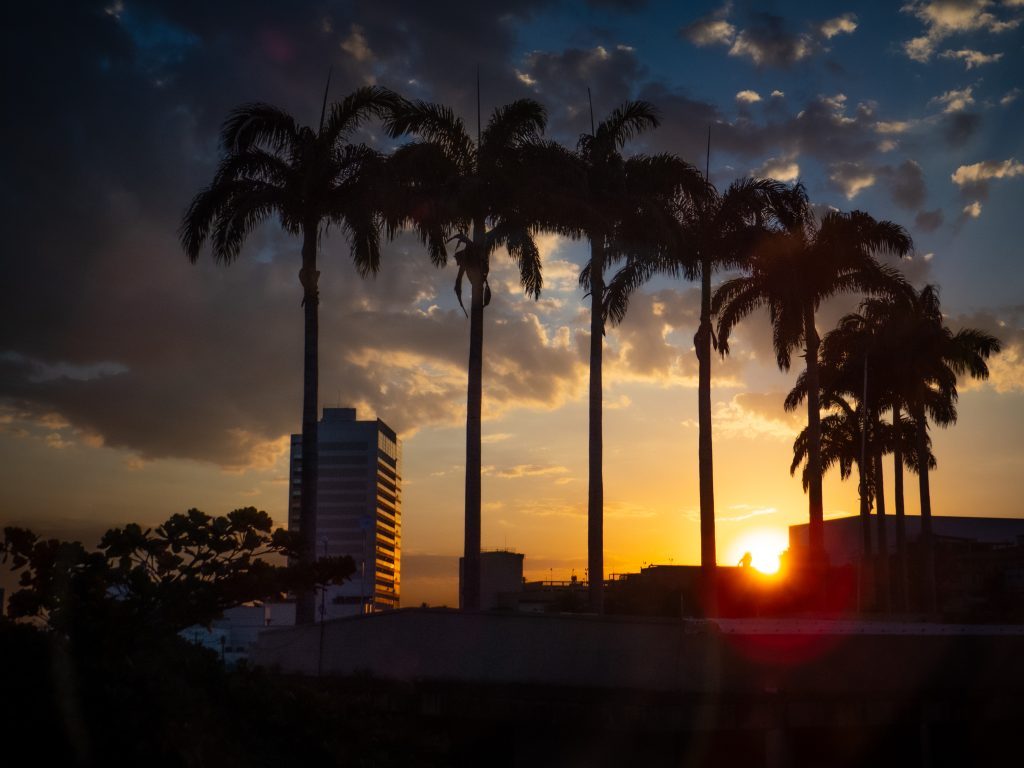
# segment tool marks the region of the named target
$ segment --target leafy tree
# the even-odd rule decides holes
[[[304,376],[301,447],[303,464],[300,498],[301,559],[312,563],[316,558],[318,366],[319,246],[330,224],[338,225],[349,237],[352,260],[363,277],[377,273],[379,267],[383,164],[378,154],[364,145],[348,143],[357,129],[371,117],[386,117],[396,106],[400,99],[386,88],[362,87],[328,109],[325,101],[318,129],[301,125],[287,112],[266,103],[245,104],[232,111],[222,127],[221,140],[224,155],[210,185],[195,196],[184,217],[179,237],[190,260],[195,264],[205,242],[210,239],[215,260],[228,265],[239,256],[246,238],[261,224],[275,215],[286,232],[302,237],[300,279],[305,317]],[[302,624],[314,620],[314,595],[300,594],[296,619]]]
[[[145,529],[136,524],[108,530],[94,551],[77,542],[41,539],[25,528],[7,527],[0,548],[0,561],[19,573],[19,589],[11,595],[8,608],[11,617],[35,619],[61,636],[90,642],[112,637],[169,635],[195,624],[207,624],[228,608],[254,600],[278,597],[329,583],[340,583],[356,569],[350,557],[323,558],[312,563],[298,560],[301,544],[300,534],[273,528],[266,512],[248,506],[216,518],[194,509],[173,516],[157,528]],[[292,558],[291,565],[273,564],[271,558]]]

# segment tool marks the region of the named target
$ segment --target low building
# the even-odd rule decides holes
[[[507,608],[511,605],[512,597],[522,589],[523,581],[523,567],[524,555],[510,550],[481,551],[480,564],[480,608],[485,611]],[[459,604],[461,609],[463,602],[463,558],[459,557]]]

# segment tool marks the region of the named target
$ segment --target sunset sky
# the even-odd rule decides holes
[[[765,2],[699,3],[615,0],[464,2],[81,1],[16,3],[2,26],[5,116],[0,190],[4,221],[0,294],[0,522],[94,543],[105,527],[130,521],[153,523],[193,506],[214,514],[253,504],[285,523],[288,434],[298,431],[301,405],[302,321],[298,243],[271,224],[254,235],[234,265],[189,264],[176,238],[182,213],[217,166],[219,125],[231,108],[248,101],[272,102],[315,125],[329,66],[333,98],[369,82],[449,105],[474,121],[475,77],[480,66],[484,113],[517,97],[535,97],[549,109],[549,135],[571,145],[589,127],[588,86],[598,120],[626,99],[645,98],[661,109],[663,125],[629,146],[634,152],[672,151],[703,168],[707,128],[712,125],[711,176],[720,187],[747,173],[804,182],[814,203],[895,220],[908,228],[917,248],[904,270],[915,284],[938,283],[950,327],[968,325],[994,332],[1005,343],[988,382],[962,384],[959,425],[934,435],[933,509],[937,514],[1019,516],[1024,462],[1024,272],[1020,267],[1024,167],[1024,0],[862,3]],[[413,237],[389,243],[377,279],[357,277],[341,232],[330,231],[321,254],[321,406],[358,406],[360,418],[381,417],[404,441],[403,604],[456,602],[455,559],[461,551],[466,366],[469,324],[453,299],[454,267],[437,271]],[[542,234],[545,290],[537,303],[524,297],[507,258],[492,268],[493,301],[484,319],[483,547],[523,551],[532,578],[583,576],[586,561],[587,317],[577,279],[588,246]],[[696,286],[664,280],[635,297],[623,325],[608,332],[605,377],[606,569],[614,574],[650,563],[697,562]],[[806,520],[807,501],[788,469],[802,415],[783,413],[782,400],[797,375],[777,371],[765,315],[741,323],[728,360],[714,360],[713,402],[719,563],[734,565],[759,531],[783,538],[788,525]],[[826,517],[856,512],[856,486],[829,475],[824,486]],[[858,302],[855,297],[822,308],[817,325],[823,333]],[[360,138],[382,150],[392,146],[371,123]],[[917,510],[916,482],[910,481],[907,509]]]

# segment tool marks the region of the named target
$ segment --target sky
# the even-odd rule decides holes
[[[628,99],[646,98],[660,110],[662,126],[628,145],[627,152],[673,152],[702,168],[711,126],[710,176],[719,187],[749,173],[804,183],[817,206],[863,210],[907,227],[915,250],[901,266],[914,284],[937,283],[949,326],[993,331],[1005,344],[986,383],[962,382],[958,425],[934,434],[933,510],[938,514],[1020,516],[1020,473],[1024,465],[1024,275],[1020,267],[1024,153],[1024,0],[858,3],[507,0],[495,2],[328,2],[77,0],[15,4],[0,31],[5,104],[0,165],[3,279],[0,283],[0,522],[92,543],[112,524],[155,524],[192,506],[217,515],[250,504],[285,522],[288,434],[298,431],[301,412],[302,330],[299,243],[271,224],[256,232],[231,267],[214,264],[208,253],[191,266],[177,241],[182,213],[217,167],[219,126],[231,108],[256,100],[280,105],[308,125],[316,122],[329,68],[332,99],[370,82],[451,106],[472,125],[478,65],[484,113],[515,98],[534,97],[548,108],[548,136],[571,146],[589,128],[588,87],[597,120]],[[360,418],[382,417],[404,442],[403,605],[454,603],[461,546],[466,370],[469,327],[453,296],[454,266],[439,272],[413,237],[388,243],[379,276],[363,281],[352,267],[343,233],[330,231],[321,251],[321,406],[357,406]],[[521,550],[530,578],[585,576],[588,316],[577,280],[588,246],[542,233],[544,289],[538,302],[524,297],[508,259],[496,260],[484,331],[483,547]],[[607,334],[605,381],[605,559],[608,572],[635,571],[646,563],[694,563],[699,558],[695,355],[698,294],[693,283],[660,281],[635,296],[624,323]],[[788,468],[801,418],[781,408],[797,372],[776,370],[766,316],[757,313],[738,326],[729,358],[713,362],[713,406],[719,563],[734,565],[758,535],[783,545],[787,526],[806,520],[807,501]],[[856,512],[856,487],[830,475],[825,482],[826,517]],[[858,303],[852,296],[823,306],[817,318],[822,333]],[[393,144],[368,123],[357,139],[385,151]],[[916,483],[909,481],[908,506],[916,511]]]

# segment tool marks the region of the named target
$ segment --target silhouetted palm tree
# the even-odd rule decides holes
[[[318,254],[320,238],[329,224],[339,225],[349,238],[352,258],[361,276],[377,273],[380,259],[379,242],[381,220],[373,178],[381,169],[380,155],[363,145],[347,143],[358,127],[371,117],[383,117],[397,104],[398,96],[380,87],[363,87],[326,110],[326,101],[318,129],[299,124],[291,115],[276,107],[261,103],[246,104],[232,111],[222,127],[221,139],[224,155],[210,185],[195,196],[185,215],[179,236],[190,261],[195,263],[206,240],[211,240],[214,259],[230,265],[239,255],[247,236],[259,225],[275,215],[287,233],[302,236],[300,279],[305,317],[304,381],[302,421],[302,471],[299,524],[303,542],[302,560],[310,562],[316,559],[316,516],[318,461],[317,432],[318,398]],[[313,593],[299,594],[297,622],[310,624],[314,618]]]
[[[388,131],[394,138],[411,133],[422,140],[398,148],[392,159],[405,186],[419,186],[419,194],[412,197],[421,209],[410,215],[432,227],[454,228],[461,247],[454,255],[458,268],[455,291],[461,306],[463,279],[470,284],[470,344],[468,373],[465,500],[465,526],[462,607],[473,612],[480,607],[481,477],[481,424],[484,308],[490,303],[489,266],[493,253],[503,246],[519,268],[521,284],[528,295],[537,298],[542,288],[541,258],[532,233],[538,224],[536,197],[544,182],[535,165],[552,146],[539,141],[546,124],[546,111],[533,100],[520,100],[496,109],[475,142],[463,121],[449,107],[423,102],[405,102],[388,121]]]
[[[978,329],[965,328],[954,333],[944,324],[937,289],[927,284],[921,291],[898,295],[890,314],[890,343],[900,351],[899,365],[893,370],[894,385],[913,422],[917,457],[928,456],[928,421],[944,427],[956,422],[957,378],[965,374],[978,379],[986,379],[989,373],[986,360],[1001,349],[999,339]],[[922,583],[926,610],[934,614],[938,607],[932,529],[929,478],[929,462],[917,460],[921,511],[921,542],[924,555]]]
[[[672,209],[682,186],[694,187],[700,176],[692,167],[670,154],[624,158],[621,153],[626,143],[639,134],[658,125],[657,110],[645,101],[632,101],[618,107],[590,134],[580,135],[577,150],[580,182],[564,209],[563,227],[581,232],[590,242],[590,259],[581,276],[581,284],[590,295],[590,328],[588,482],[588,576],[590,607],[593,612],[603,613],[604,580],[603,555],[603,343],[605,324],[605,269],[630,252],[672,249],[680,233]]]
[[[715,584],[716,552],[711,409],[711,349],[718,346],[711,323],[711,282],[714,271],[742,265],[751,257],[767,223],[772,219],[775,211],[783,210],[782,199],[787,187],[771,179],[736,179],[722,195],[708,180],[695,178],[692,170],[675,207],[679,231],[675,247],[643,251],[631,258],[609,283],[605,302],[607,314],[615,324],[623,321],[631,294],[657,274],[701,281],[700,324],[694,337],[695,353],[698,359],[698,459],[702,577],[706,610],[714,614],[717,602]]]
[[[815,313],[821,302],[837,294],[854,291],[874,293],[896,290],[905,283],[899,271],[879,263],[874,254],[886,253],[904,256],[912,247],[911,239],[902,227],[887,221],[877,221],[866,213],[829,211],[816,226],[803,188],[798,184],[788,196],[782,229],[767,236],[749,263],[750,274],[727,281],[716,291],[711,309],[719,315],[718,331],[720,351],[727,352],[729,335],[737,322],[757,308],[766,306],[773,329],[773,344],[779,367],[788,371],[792,351],[802,345],[806,362],[808,426],[809,506],[808,562],[818,567],[827,561],[824,545],[820,444],[820,418],[818,356],[820,341],[815,325]]]

